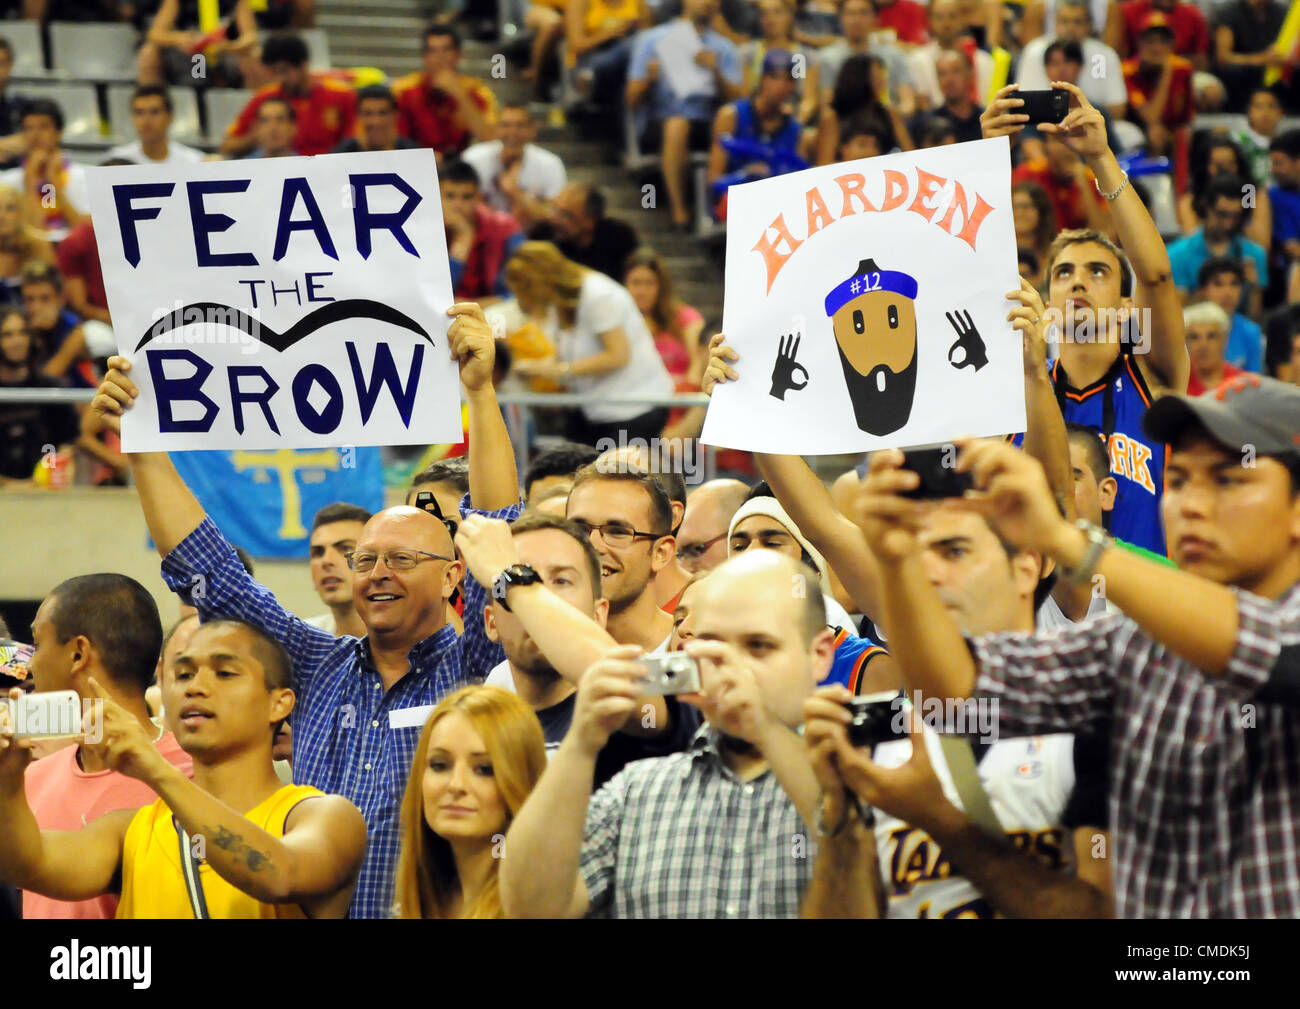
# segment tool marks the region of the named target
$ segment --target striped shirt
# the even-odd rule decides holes
[[[393,876],[400,847],[399,808],[421,731],[433,706],[446,694],[468,683],[481,681],[504,656],[501,646],[486,639],[482,619],[465,619],[465,634],[459,638],[450,623],[410,648],[411,671],[386,692],[371,658],[368,639],[329,634],[294,616],[245,571],[234,550],[209,517],[162,561],[163,578],[182,600],[197,607],[203,620],[226,618],[246,621],[263,629],[283,645],[292,660],[297,701],[292,719],[294,781],[345,796],[361,810],[368,827],[368,844],[350,910],[351,917],[380,918],[391,915]],[[466,613],[481,614],[487,598],[484,589],[467,573],[465,579]],[[516,507],[481,514],[512,521],[521,511]]]
[[[812,853],[797,811],[771,770],[746,783],[724,764],[714,731],[705,724],[685,752],[631,763],[596,792],[589,804],[580,867],[593,916],[627,918],[795,918],[811,875]]]
[[[1300,641],[1300,586],[1294,586],[1276,602],[1238,591],[1239,627],[1235,649],[1222,677],[1210,677],[1166,648],[1125,616],[1108,616],[1047,636],[1001,634],[977,639],[971,644],[979,669],[976,694],[997,699],[1002,736],[1026,736],[1109,727],[1111,734],[1109,817],[1114,834],[1114,881],[1118,917],[1300,917],[1300,725],[1297,721]]]

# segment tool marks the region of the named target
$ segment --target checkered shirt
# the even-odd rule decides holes
[[[771,770],[746,783],[724,765],[714,731],[705,725],[685,752],[631,763],[604,785],[590,800],[580,867],[594,916],[624,918],[795,918],[810,878],[813,855],[798,813]]]
[[[1114,842],[1114,881],[1118,917],[1300,917],[1300,721],[1297,717],[1300,671],[1292,668],[1300,641],[1300,586],[1294,586],[1276,602],[1238,591],[1239,629],[1235,649],[1222,677],[1210,677],[1154,640],[1132,621],[1120,615],[1105,617],[1050,636],[994,635],[970,643],[980,669],[976,694],[998,699],[1001,735],[1024,736],[1076,731],[1107,723],[1112,727],[1109,810]]]
[[[292,720],[294,782],[345,796],[360,809],[368,826],[368,844],[350,910],[351,917],[382,918],[391,916],[393,878],[400,847],[400,806],[425,718],[406,715],[403,727],[391,727],[389,717],[404,710],[430,708],[446,694],[469,683],[482,681],[491,668],[504,659],[503,649],[486,638],[480,614],[487,600],[484,588],[465,574],[465,634],[459,638],[450,624],[410,649],[411,671],[386,693],[370,654],[368,639],[334,635],[303,622],[281,606],[272,593],[246,573],[234,550],[211,519],[207,519],[162,561],[163,578],[182,600],[196,606],[203,620],[226,618],[242,620],[262,628],[285,647],[292,661],[297,702]],[[512,521],[521,511],[518,506],[480,514]]]

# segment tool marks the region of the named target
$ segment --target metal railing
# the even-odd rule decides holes
[[[651,408],[657,407],[684,408],[707,406],[710,398],[703,394],[675,394],[668,396],[624,396],[595,399],[589,395],[573,393],[508,392],[498,392],[498,401],[503,406],[516,406],[529,413],[534,409],[569,409],[598,404]],[[57,388],[0,388],[0,407],[11,404],[61,405],[87,403],[94,397],[96,390]],[[517,424],[511,427],[511,437],[521,479],[529,457],[528,423],[521,429]],[[700,472],[702,480],[712,479],[716,473],[715,451],[712,446],[698,446],[703,452],[703,463]]]

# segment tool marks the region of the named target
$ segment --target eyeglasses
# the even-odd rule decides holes
[[[678,560],[684,562],[690,561],[695,562],[699,561],[708,550],[715,544],[726,537],[728,533],[724,532],[708,540],[697,544],[691,544],[681,547],[676,554]]]
[[[349,568],[355,572],[365,574],[373,570],[381,556],[389,571],[409,571],[427,559],[450,561],[455,558],[418,550],[404,549],[394,549],[377,554],[372,552],[349,552],[345,556]]]
[[[657,539],[666,534],[662,534],[639,531],[623,523],[615,522],[600,524],[594,524],[575,519],[573,523],[589,538],[594,531],[599,531],[605,544],[614,547],[624,547],[629,545],[637,539]]]

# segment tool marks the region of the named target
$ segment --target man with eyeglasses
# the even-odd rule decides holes
[[[482,678],[503,656],[501,646],[486,639],[482,620],[468,621],[463,637],[446,620],[445,605],[462,574],[447,524],[425,511],[405,505],[384,510],[367,521],[350,556],[355,606],[367,633],[365,637],[335,636],[297,619],[244,571],[231,546],[183,482],[165,452],[128,456],[148,526],[163,560],[163,577],[184,602],[197,606],[202,619],[239,619],[262,629],[285,647],[293,664],[293,684],[298,700],[293,727],[293,761],[295,782],[346,796],[364,813],[370,840],[350,910],[352,917],[388,917],[392,903],[392,879],[399,848],[399,808],[422,727],[435,704],[447,693]],[[491,329],[477,304],[452,305],[448,341],[457,359],[468,408],[470,439],[470,492],[459,509],[509,521],[519,514],[519,490],[513,452],[491,380],[495,351]],[[92,404],[92,413],[114,430],[138,394],[126,358],[111,358],[109,372]],[[480,614],[487,599],[484,587],[466,578],[467,610]]]
[[[676,538],[678,560],[682,567],[693,574],[712,570],[728,558],[728,531],[731,518],[745,501],[749,491],[749,487],[739,480],[720,478],[703,483],[688,494],[685,513]]]
[[[1258,315],[1260,293],[1268,284],[1267,257],[1265,249],[1242,235],[1252,209],[1243,198],[1244,182],[1235,176],[1218,176],[1211,180],[1197,207],[1205,221],[1200,229],[1171,243],[1168,250],[1175,285],[1185,299],[1196,290],[1199,269],[1211,257],[1227,257],[1242,264],[1248,293],[1245,300],[1249,307],[1242,309],[1249,315]]]
[[[655,576],[675,557],[671,503],[661,484],[644,470],[631,465],[605,470],[595,463],[578,470],[566,506],[566,517],[589,536],[600,558],[602,585],[609,607],[607,630],[619,644],[636,644],[653,654],[665,651],[672,628],[672,617],[657,605],[654,588]]]

